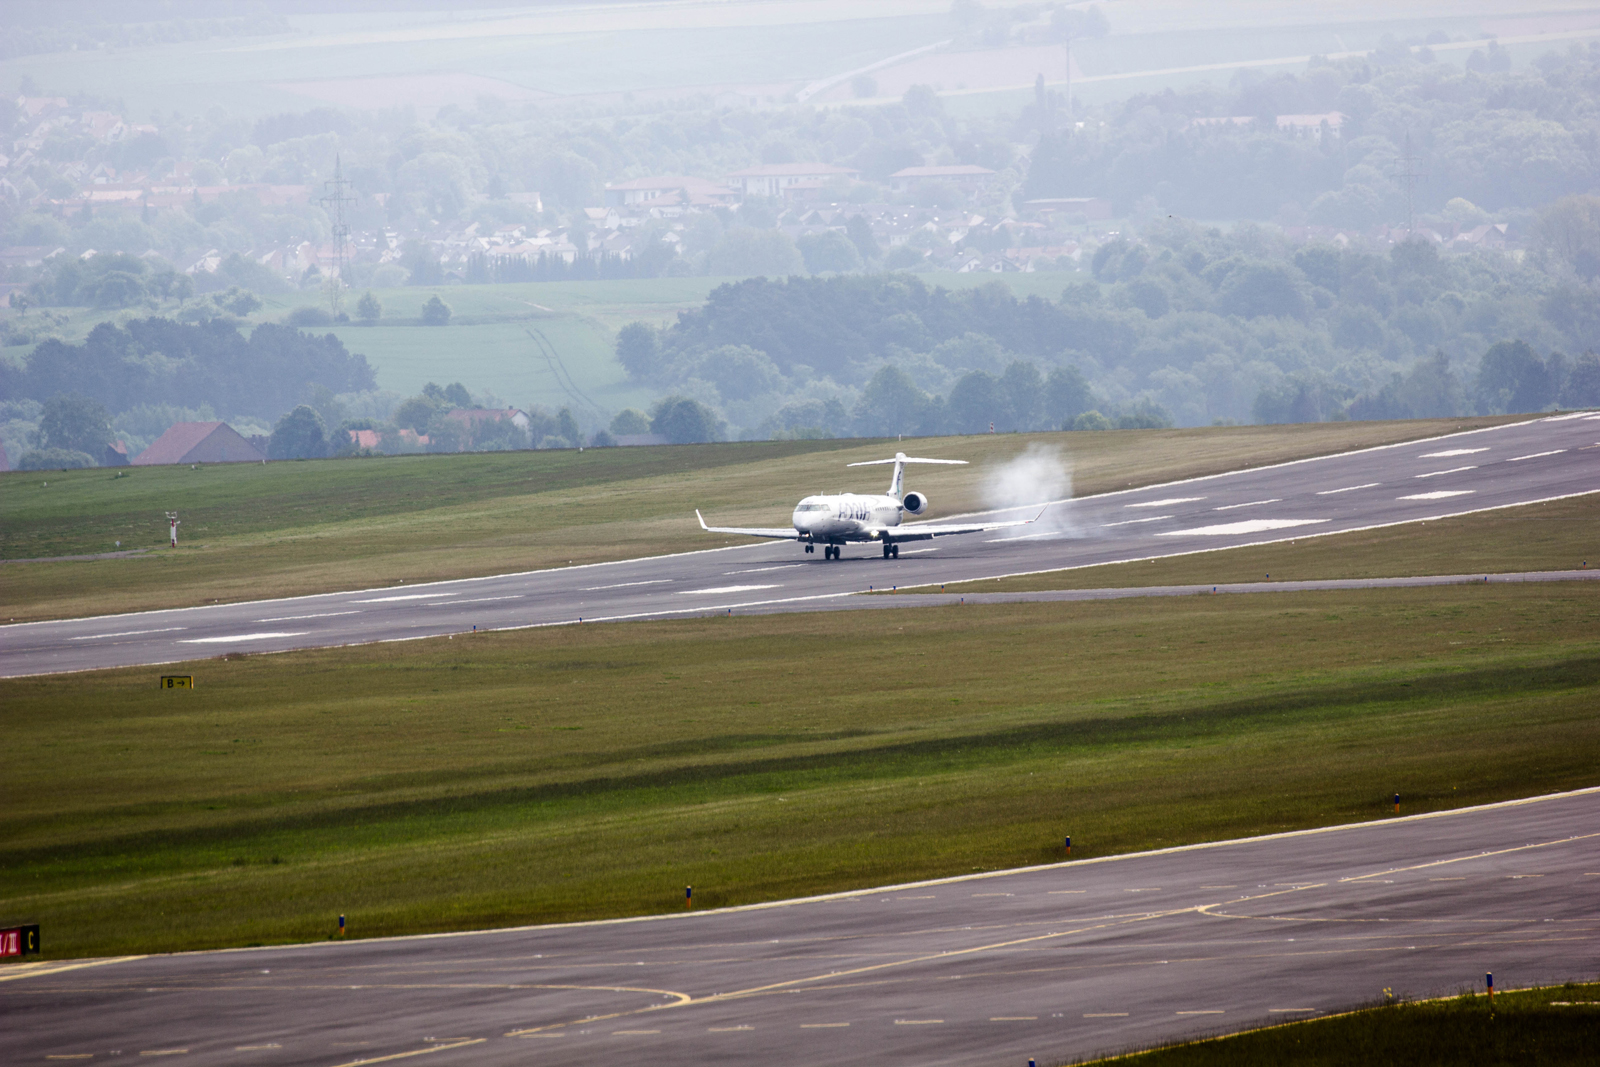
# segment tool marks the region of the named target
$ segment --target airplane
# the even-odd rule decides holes
[[[901,525],[903,516],[923,514],[928,505],[928,496],[919,492],[903,492],[904,468],[907,463],[963,465],[968,461],[909,457],[900,451],[891,459],[856,462],[847,466],[894,464],[890,486],[886,495],[862,494],[813,495],[803,498],[794,509],[791,528],[729,528],[708,526],[697,508],[695,514],[705,532],[799,541],[806,553],[813,553],[817,543],[823,544],[825,559],[839,560],[843,545],[852,542],[880,543],[884,559],[898,558],[899,543],[942,536],[981,532],[1029,524],[1036,519],[970,524],[923,524]]]

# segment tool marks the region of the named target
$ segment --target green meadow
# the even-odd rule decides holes
[[[1379,1006],[1326,1019],[1294,1023],[1102,1061],[1137,1067],[1274,1067],[1284,1063],[1315,1064],[1319,1067],[1363,1067],[1376,1063],[1439,1067],[1468,1063],[1489,1067],[1536,1064],[1542,1067],[1577,1067],[1592,1063],[1600,1034],[1600,983],[1571,983],[1563,985],[1497,994],[1492,1000],[1481,994],[1420,1003]]]
[[[355,937],[646,914],[680,907],[683,884],[712,907],[1054,861],[1065,833],[1083,857],[1385,817],[1393,791],[1416,813],[1595,784],[1600,760],[1600,588],[1570,583],[1097,603],[931,608],[908,612],[708,619],[531,630],[0,682],[13,761],[0,783],[0,919],[44,923],[52,956],[72,957],[327,938],[343,912]],[[156,675],[181,669],[197,676],[195,691],[160,691]]]

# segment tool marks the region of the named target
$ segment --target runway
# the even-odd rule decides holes
[[[1600,414],[1582,412],[1402,444],[1094,496],[1053,505],[1037,526],[904,544],[899,560],[883,560],[874,545],[847,546],[844,560],[830,563],[787,542],[720,548],[586,566],[316,596],[0,627],[0,677],[174,662],[236,652],[263,652],[434,636],[465,631],[753,611],[827,610],[860,593],[1194,552],[1431,519],[1600,491]],[[698,531],[685,501],[685,545],[719,541]]]
[[[1488,970],[1501,988],[1595,976],[1600,938],[1600,788],[1475,809],[723,911],[590,924],[156,957],[0,970],[0,1039],[14,1064],[175,1056],[184,1064],[344,1067],[424,1057],[428,1064],[990,1064],[1050,1063],[1144,1043],[1322,1015],[1395,994],[1422,997],[1479,988]]]

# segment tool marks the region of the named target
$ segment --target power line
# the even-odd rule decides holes
[[[336,317],[341,309],[345,270],[347,264],[349,239],[351,231],[345,213],[345,204],[354,204],[357,199],[346,192],[353,183],[343,178],[340,157],[336,154],[335,172],[332,179],[323,183],[330,193],[318,200],[334,216],[331,232],[334,254],[334,272],[329,281],[331,310]]]
[[[1421,160],[1412,152],[1411,137],[1408,131],[1405,137],[1403,155],[1398,159],[1399,169],[1391,173],[1391,177],[1404,182],[1408,217],[1407,234],[1408,240],[1415,232],[1414,192],[1417,181],[1426,178],[1428,174],[1416,170],[1416,164]]]

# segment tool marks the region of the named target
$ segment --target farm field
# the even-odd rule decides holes
[[[264,464],[0,474],[0,559],[46,561],[0,565],[0,591],[9,621],[56,618],[321,592],[597,562],[708,547],[692,516],[696,506],[726,525],[763,525],[786,519],[797,496],[820,485],[876,488],[878,477],[858,482],[844,463],[883,457],[885,442],[834,440],[638,448],[384,457]],[[1075,493],[1081,495],[1417,438],[1523,418],[1498,418],[981,436],[896,442],[894,449],[969,460],[972,465],[926,476],[936,518],[987,506],[994,468],[1035,444],[1059,449],[1073,466]],[[180,549],[168,551],[165,513],[176,509],[183,520]],[[151,551],[114,559],[61,560],[56,557],[114,552],[119,548]]]
[[[0,681],[10,746],[24,753],[0,782],[0,911],[46,924],[53,954],[70,957],[324,939],[344,913],[355,937],[657,913],[682,906],[682,885],[711,907],[1058,860],[1063,832],[1085,857],[1385,817],[1390,792],[1403,792],[1411,814],[1595,784],[1599,764],[1600,588],[1569,583],[1145,601],[934,608],[915,612],[726,618],[554,628],[193,663],[196,690],[160,691],[153,668]]]

